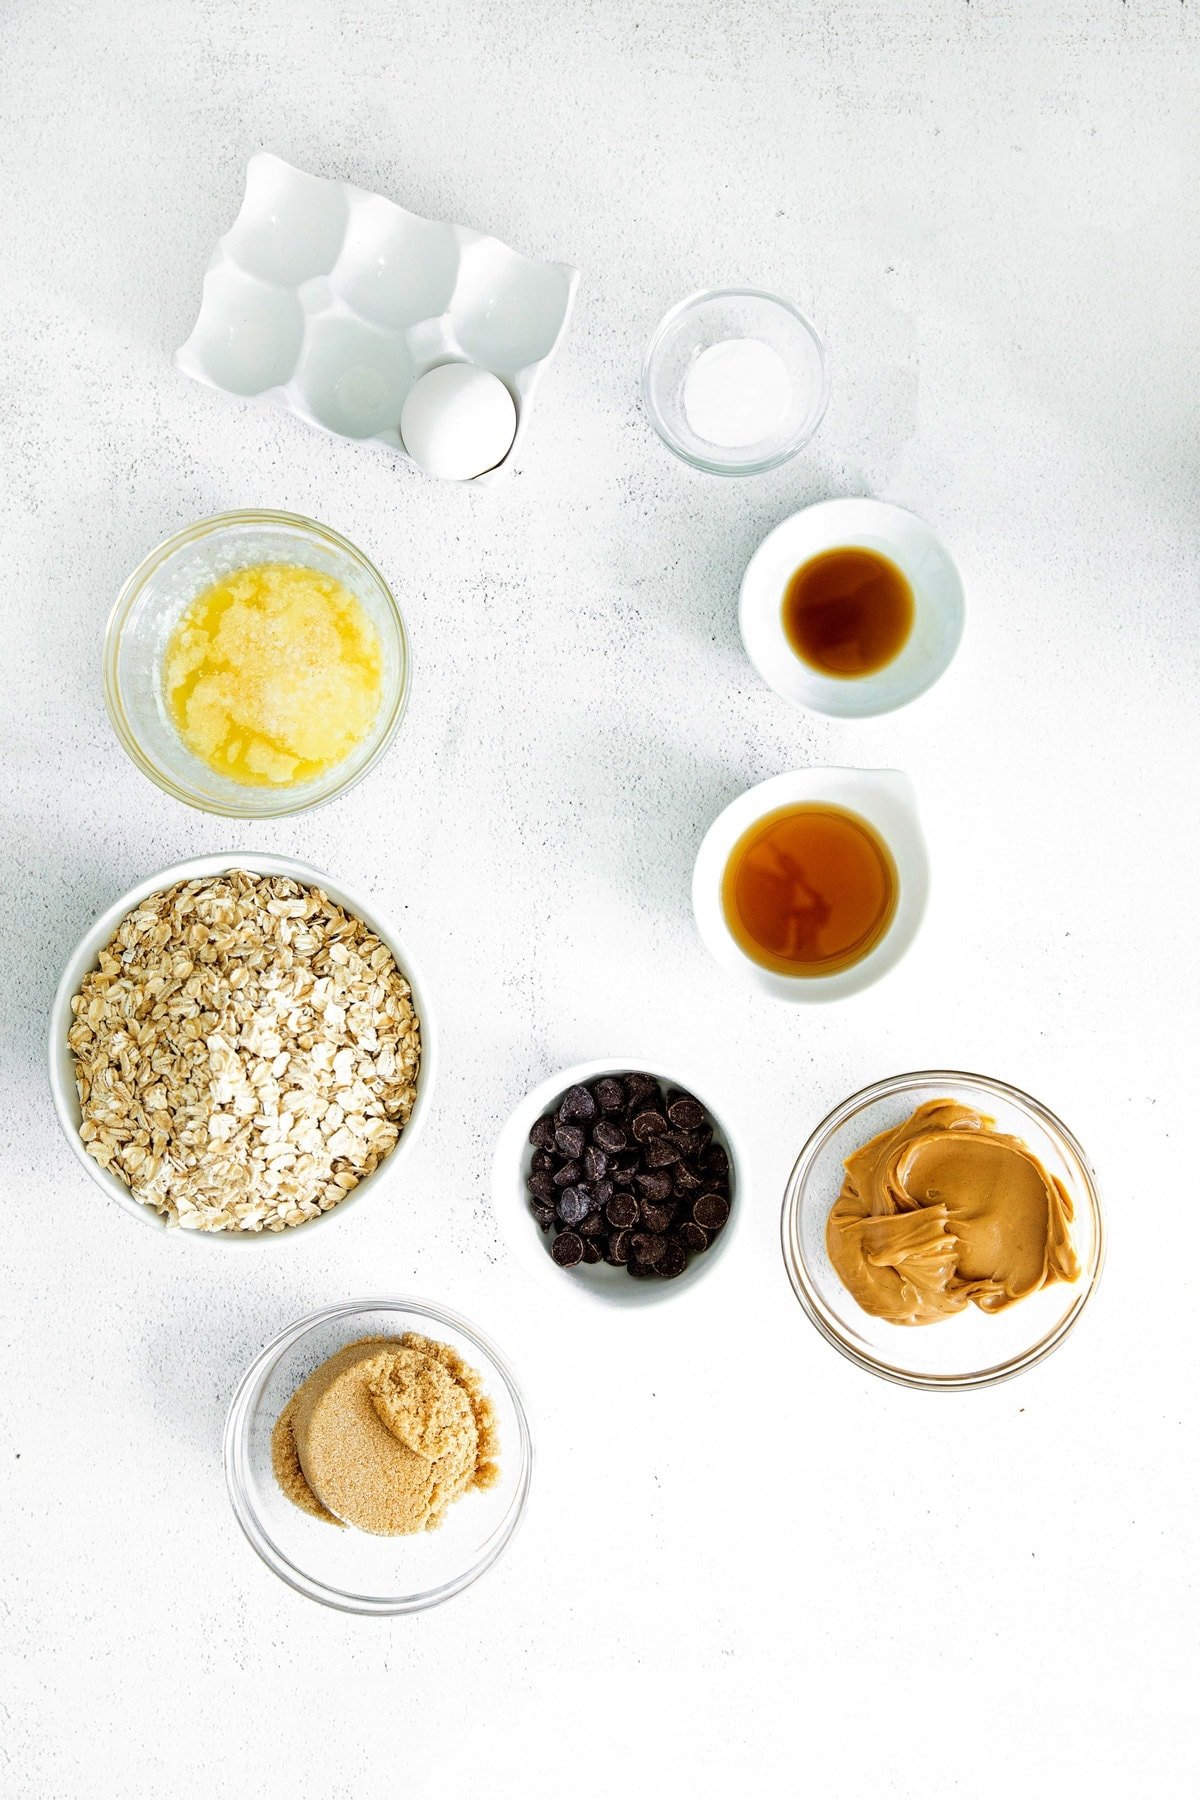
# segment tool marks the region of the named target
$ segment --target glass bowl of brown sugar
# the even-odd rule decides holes
[[[525,1512],[532,1472],[532,1441],[525,1406],[514,1374],[499,1349],[463,1317],[445,1308],[409,1298],[371,1298],[330,1305],[291,1324],[268,1343],[244,1373],[230,1407],[224,1435],[224,1463],[231,1502],[242,1531],[267,1566],[297,1592],[348,1614],[393,1615],[419,1611],[448,1599],[476,1581],[504,1552]],[[375,1444],[346,1436],[365,1428],[391,1452],[365,1389],[339,1394],[328,1384],[322,1410],[310,1405],[303,1431],[293,1403],[305,1386],[311,1396],[325,1369],[354,1372],[357,1356],[363,1367],[386,1365],[393,1353],[419,1363],[401,1400],[425,1405],[424,1437],[413,1434],[414,1404],[399,1428],[405,1441],[391,1447],[406,1466],[393,1479],[402,1486],[400,1513],[379,1510],[395,1498],[372,1487]],[[478,1454],[483,1480],[464,1479],[455,1496],[448,1471],[457,1447],[447,1441],[447,1398],[457,1400]],[[350,1487],[330,1490],[330,1451],[347,1469]],[[418,1490],[433,1497],[420,1522],[409,1497]]]

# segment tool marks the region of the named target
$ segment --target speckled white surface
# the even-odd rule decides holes
[[[1191,1715],[1197,1672],[1195,1271],[1196,899],[1198,81],[1200,26],[1193,0],[492,1],[11,2],[0,59],[5,807],[3,1601],[0,1761],[6,1792],[24,1796],[714,1795],[937,1796],[1194,1793],[1200,1773]],[[46,1094],[42,1024],[61,962],[93,914],[149,869],[239,842],[300,854],[377,893],[421,949],[441,1006],[444,1079],[402,1193],[238,1263],[143,1230],[102,1200],[61,1143]],[[195,387],[172,368],[211,244],[236,209],[245,157],[258,146],[583,268],[579,303],[510,485],[491,495],[437,487],[390,458]],[[790,1294],[777,1249],[779,1195],[802,1136],[835,1100],[879,1074],[944,1061],[1019,1082],[1057,1109],[1088,1146],[1108,1194],[1110,1258],[1095,1306],[1051,1362],[1002,1389],[958,1398],[901,1393],[854,1371],[814,1334]],[[460,1308],[497,1338],[525,1378],[540,1456],[528,1520],[504,1562],[437,1613],[390,1623],[340,1618],[291,1595],[249,1553],[225,1503],[218,1448],[225,1404],[248,1356],[299,1311],[362,1290],[416,1291]],[[414,701],[396,749],[368,785],[312,817],[238,831],[168,803],[122,757],[103,714],[98,668],[105,612],[125,574],[162,535],[205,512],[260,502],[315,514],[355,538],[396,583],[416,642]],[[619,1048],[694,1065],[747,1131],[758,1185],[737,1251],[690,1305],[647,1321],[558,1308],[503,1253],[487,1205],[491,1141],[515,1096],[555,1066]],[[687,874],[707,821],[744,784],[813,759],[904,766],[919,784],[934,862],[934,900],[918,950],[886,984],[839,1008],[798,1014],[726,987],[692,931]],[[761,535],[805,500],[873,492],[925,513],[960,557],[970,586],[967,639],[948,679],[905,714],[854,725],[798,717],[752,676],[735,635],[737,579]],[[747,280],[789,292],[829,333],[835,396],[811,451],[771,477],[723,484],[673,463],[638,412],[639,350],[666,305],[710,280]]]

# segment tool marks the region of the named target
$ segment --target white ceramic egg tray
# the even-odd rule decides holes
[[[488,486],[511,468],[538,384],[565,328],[579,278],[576,268],[524,257],[496,239],[465,227],[428,220],[350,183],[312,176],[265,151],[250,158],[242,207],[230,231],[220,240],[205,275],[200,313],[190,337],[175,355],[179,368],[198,381],[238,396],[261,398],[336,436],[378,442],[404,456],[397,422],[412,382],[439,362],[464,361],[483,366],[506,382],[516,404],[517,428],[512,448],[498,467],[475,479]]]

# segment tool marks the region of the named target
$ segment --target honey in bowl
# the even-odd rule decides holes
[[[862,961],[884,937],[895,916],[900,883],[891,851],[878,833],[860,815],[834,805],[814,803],[780,807],[757,820],[737,841],[727,861],[722,881],[722,908],[728,928],[742,951],[760,966],[785,975],[807,978],[831,975]]]
[[[823,674],[842,679],[862,678],[876,673],[894,660],[910,637],[915,612],[912,588],[902,571],[886,557],[873,550],[858,546],[829,549],[801,565],[789,580],[782,603],[782,623],[789,646],[799,658]]]

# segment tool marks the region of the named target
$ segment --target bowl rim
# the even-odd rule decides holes
[[[222,1458],[230,1504],[244,1536],[267,1567],[297,1593],[340,1612],[362,1616],[395,1616],[421,1611],[445,1601],[469,1587],[498,1560],[524,1518],[531,1484],[534,1456],[532,1433],[522,1390],[509,1361],[490,1338],[458,1312],[418,1297],[389,1295],[359,1297],[318,1308],[283,1328],[257,1353],[240,1378],[227,1411],[222,1440]],[[520,1465],[516,1489],[505,1514],[484,1545],[483,1553],[460,1575],[419,1595],[400,1598],[352,1595],[305,1574],[275,1545],[253,1506],[242,1473],[245,1434],[257,1396],[274,1366],[306,1333],[322,1325],[362,1312],[404,1312],[460,1333],[493,1364],[508,1392],[518,1423]]]
[[[833,1347],[862,1370],[900,1386],[925,1391],[964,1391],[994,1386],[1043,1361],[1065,1340],[1098,1287],[1105,1261],[1106,1231],[1100,1186],[1091,1162],[1073,1132],[1047,1107],[1027,1092],[998,1078],[963,1070],[925,1068],[883,1078],[858,1089],[832,1109],[811,1132],[796,1160],[785,1187],[780,1224],[782,1257],[794,1292],[810,1322]],[[1032,1346],[1003,1362],[965,1374],[917,1374],[881,1357],[874,1357],[850,1343],[832,1321],[809,1274],[800,1246],[797,1224],[803,1188],[816,1157],[829,1138],[852,1113],[877,1100],[901,1093],[919,1084],[935,1086],[945,1082],[971,1085],[1027,1111],[1053,1136],[1058,1134],[1076,1159],[1084,1177],[1086,1199],[1092,1215],[1095,1241],[1092,1260],[1073,1302],[1061,1319]]]
[[[748,1205],[750,1184],[748,1159],[739,1127],[729,1125],[727,1112],[709,1104],[703,1090],[656,1060],[635,1057],[594,1058],[563,1068],[528,1089],[511,1111],[497,1135],[492,1161],[491,1205],[505,1245],[527,1275],[549,1294],[594,1308],[655,1315],[658,1305],[672,1299],[679,1300],[698,1290],[736,1236]],[[730,1216],[714,1247],[695,1260],[695,1278],[680,1277],[669,1281],[628,1281],[628,1289],[571,1279],[573,1271],[559,1269],[542,1248],[542,1235],[523,1202],[521,1165],[527,1145],[528,1126],[572,1085],[631,1071],[644,1072],[694,1095],[715,1120],[728,1153],[732,1172]],[[519,1235],[514,1207],[536,1236]],[[514,1149],[519,1152],[515,1169],[511,1158]]]
[[[422,969],[386,913],[322,870],[298,859],[269,852],[211,852],[185,860],[140,881],[105,909],[79,939],[63,967],[50,1007],[47,1040],[49,1082],[54,1110],[72,1151],[102,1191],[128,1214],[171,1238],[241,1247],[291,1240],[330,1223],[394,1173],[399,1160],[416,1143],[431,1105],[438,1069],[438,1037]],[[324,890],[335,903],[359,917],[388,947],[410,986],[421,1029],[421,1058],[412,1113],[394,1149],[338,1205],[299,1226],[276,1232],[203,1231],[172,1226],[88,1155],[80,1136],[79,1103],[73,1076],[65,1076],[60,1058],[71,1016],[70,1005],[85,974],[96,966],[99,952],[109,941],[123,918],[147,897],[179,882],[227,873],[240,867],[259,875],[280,875]]]
[[[884,716],[904,709],[928,693],[948,672],[960,650],[966,624],[966,585],[959,562],[930,522],[914,510],[873,495],[841,495],[815,501],[786,515],[762,538],[747,563],[739,588],[738,615],[739,633],[747,659],[763,683],[795,710],[813,713],[821,717],[851,721]],[[746,622],[767,604],[761,570],[778,542],[797,529],[797,521],[836,516],[861,507],[874,512],[882,520],[899,517],[914,522],[944,559],[950,573],[954,593],[952,641],[941,661],[929,665],[919,684],[901,697],[851,710],[832,708],[811,697],[803,699],[777,685],[750,648]],[[862,695],[878,692],[879,676],[886,673],[885,669],[846,684]]]
[[[106,622],[103,653],[103,683],[106,711],[118,741],[137,768],[163,792],[180,803],[208,815],[238,819],[277,819],[312,811],[348,793],[373,771],[391,746],[405,717],[411,693],[413,654],[405,619],[392,589],[375,564],[358,546],[333,528],[301,514],[270,508],[241,508],[217,513],[193,522],[164,538],[144,556],[122,585]],[[138,597],[153,574],[182,547],[231,527],[252,524],[293,526],[324,541],[359,565],[377,588],[396,629],[401,655],[400,673],[387,722],[370,757],[356,771],[310,799],[270,806],[257,803],[266,795],[285,802],[288,790],[246,788],[246,803],[202,800],[180,787],[144,749],[124,706],[119,677],[119,657],[124,629]]]
[[[816,435],[827,411],[831,392],[831,370],[826,342],[809,317],[792,300],[769,290],[746,285],[731,284],[707,287],[693,291],[668,309],[652,332],[643,355],[641,382],[642,403],[653,429],[672,454],[698,470],[720,476],[740,477],[768,472],[791,460]],[[781,450],[751,462],[730,464],[695,455],[680,444],[663,419],[653,395],[651,375],[654,360],[666,338],[684,315],[705,303],[725,299],[750,299],[768,302],[790,315],[804,329],[816,351],[821,371],[821,389],[810,427],[793,436]]]
[[[827,1005],[851,999],[890,975],[912,950],[925,920],[932,877],[928,843],[922,826],[915,784],[905,771],[893,767],[865,768],[830,764],[788,769],[743,789],[712,819],[698,847],[692,870],[691,895],[694,924],[705,950],[725,972],[785,1005]],[[757,819],[778,808],[819,802],[836,788],[858,789],[856,797],[830,799],[828,803],[859,814],[886,842],[900,877],[900,904],[883,937],[858,961],[829,975],[792,977],[760,965],[736,941],[725,920],[720,891],[724,869],[738,841]],[[868,803],[872,796],[886,795],[886,807],[904,820],[904,834],[894,832],[877,822]]]

